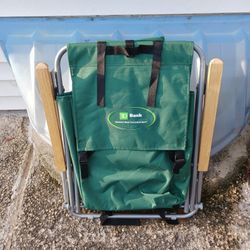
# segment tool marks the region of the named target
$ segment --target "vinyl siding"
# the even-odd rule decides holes
[[[25,109],[25,105],[22,97],[16,83],[15,78],[13,74],[10,66],[4,55],[4,54],[1,48],[0,49],[0,110],[21,110]]]

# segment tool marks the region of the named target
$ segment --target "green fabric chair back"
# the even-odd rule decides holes
[[[112,211],[167,208],[182,205],[185,200],[190,181],[193,140],[193,132],[194,95],[190,90],[190,78],[193,56],[193,42],[166,42],[162,38],[145,40],[120,42],[106,42],[69,44],[67,49],[69,65],[72,79],[72,92],[56,96],[64,126],[74,170],[82,199],[86,208],[96,210]],[[181,153],[185,162],[178,172],[174,171],[175,165],[179,159],[173,159]]]

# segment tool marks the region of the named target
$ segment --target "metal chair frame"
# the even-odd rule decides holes
[[[194,215],[199,209],[203,209],[203,205],[201,201],[201,197],[203,173],[198,171],[198,158],[200,141],[201,123],[203,104],[205,81],[206,70],[205,57],[200,47],[195,44],[194,47],[194,52],[199,57],[200,65],[198,72],[199,79],[195,91],[195,106],[194,131],[194,145],[192,163],[191,165],[192,169],[192,175],[188,192],[185,202],[182,207],[184,212],[183,214],[175,213],[165,213],[165,219],[174,220],[188,218]],[[101,217],[102,213],[82,213],[82,208],[84,208],[79,194],[79,190],[77,185],[73,170],[66,136],[64,134],[63,124],[61,122],[66,164],[66,172],[62,172],[62,177],[64,200],[64,207],[68,209],[73,215],[82,218],[88,218],[93,219]],[[64,93],[64,88],[62,78],[61,63],[62,57],[67,53],[67,46],[60,49],[55,58],[54,71],[54,77],[52,77],[58,95]],[[117,219],[161,219],[162,217],[158,214],[137,213],[131,214],[125,214],[116,212],[111,215],[107,215],[107,218],[112,219],[112,218]]]

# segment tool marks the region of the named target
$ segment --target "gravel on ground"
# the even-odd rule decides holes
[[[141,226],[101,226],[99,220],[78,219],[73,217],[62,207],[63,201],[62,188],[44,169],[38,157],[32,148],[32,144],[28,139],[28,120],[25,116],[8,113],[0,114],[0,227],[0,249],[200,249],[249,249],[250,243],[250,192],[245,173],[248,162],[242,163],[241,169],[235,178],[229,181],[227,185],[218,189],[214,194],[203,198],[204,204],[204,210],[199,212],[193,218],[183,221],[178,225],[170,225],[160,220],[143,220]]]

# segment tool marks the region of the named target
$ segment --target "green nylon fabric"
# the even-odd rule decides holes
[[[173,164],[169,159],[168,154],[164,151],[143,151],[121,150],[102,150],[93,152],[90,157],[88,162],[89,174],[88,178],[81,180],[81,170],[77,158],[75,131],[73,125],[72,106],[71,108],[72,99],[71,92],[63,95],[57,96],[58,107],[62,118],[68,143],[74,169],[77,179],[82,199],[85,207],[94,210],[105,210],[109,211],[147,209],[160,208],[171,208],[175,205],[183,204],[185,199],[189,184],[191,170],[190,166],[192,151],[193,105],[194,101],[193,93],[190,97],[190,110],[188,134],[187,146],[185,152],[185,157],[186,163],[181,169],[179,174],[173,174],[172,168]]]
[[[188,117],[189,97],[189,84],[193,53],[193,42],[165,42],[163,48],[160,75],[157,91],[156,104],[155,108],[150,108],[146,106],[149,87],[152,64],[152,55],[145,54],[141,54],[132,58],[121,55],[106,55],[105,66],[105,107],[102,108],[97,106],[97,85],[96,81],[97,63],[97,52],[96,43],[68,44],[68,58],[73,84],[73,113],[77,136],[77,149],[80,151],[86,151],[110,149],[147,150],[176,150],[185,149],[186,143]],[[141,107],[146,108],[154,114],[156,119],[153,125],[142,129],[126,130],[118,129],[110,125],[107,120],[109,116],[113,112],[123,112],[132,107]],[[137,41],[134,46],[145,45],[152,45],[152,41]],[[117,45],[124,46],[124,42],[108,42],[107,45]]]
[[[165,42],[161,68],[155,108],[148,108],[146,104],[152,59],[152,55],[141,55],[131,59],[123,56],[106,56],[106,75],[105,98],[106,106],[102,108],[97,106],[96,99],[96,44],[91,43],[68,45],[69,61],[73,83],[73,92],[57,96],[57,100],[69,145],[70,154],[84,206],[89,209],[112,211],[167,208],[183,204],[189,185],[191,168],[193,114],[194,100],[193,95],[189,91],[189,86],[193,49],[192,43],[170,42]],[[125,129],[110,125],[108,118],[115,112],[126,111],[130,112],[139,111],[143,115],[156,118],[152,126],[130,125],[132,129],[125,124]],[[185,150],[186,163],[177,175],[173,173],[173,164],[165,150]],[[81,179],[81,170],[78,160],[78,151],[93,151],[88,160],[89,177]],[[152,41],[139,41],[135,44],[152,44]],[[149,111],[144,112],[143,108],[151,111],[154,115],[153,117]],[[143,118],[130,118],[137,119],[136,122]],[[141,109],[132,109],[137,106]]]

